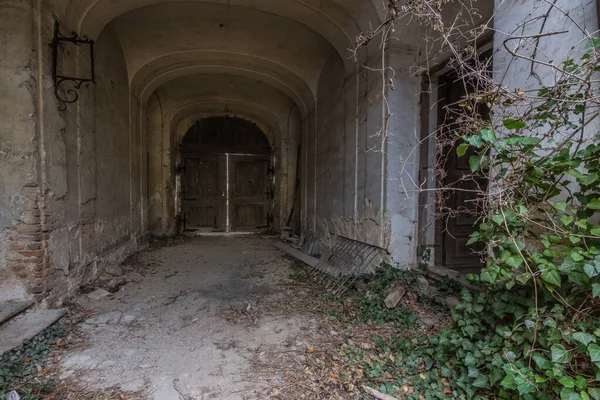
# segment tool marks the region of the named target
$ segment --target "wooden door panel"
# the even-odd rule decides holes
[[[230,201],[230,214],[231,229],[235,231],[253,231],[259,228],[265,228],[268,224],[268,217],[267,219],[269,199],[268,196],[269,183],[268,172],[269,160],[263,156],[242,156],[236,155],[230,157],[230,178],[231,182]]]
[[[204,161],[200,159],[185,159],[185,180],[184,184],[185,188],[184,194],[186,200],[193,200],[202,197],[216,198],[219,194],[219,176],[218,161]]]
[[[183,163],[185,167],[182,179],[183,193],[182,209],[184,220],[184,229],[192,230],[225,231],[226,217],[226,203],[225,190],[226,168],[224,156],[214,155],[206,155],[200,156],[196,155],[184,156]]]
[[[235,179],[235,195],[239,197],[259,197],[263,196],[266,190],[266,185],[268,161],[264,160],[260,160],[256,161],[234,161],[236,166]]]
[[[235,212],[235,218],[234,225],[237,229],[248,228],[255,228],[260,226],[264,224],[265,220],[264,215],[264,207],[261,205],[236,205]]]
[[[217,207],[197,207],[192,205],[187,208],[186,228],[191,229],[211,228],[216,229],[218,228],[217,221]]]

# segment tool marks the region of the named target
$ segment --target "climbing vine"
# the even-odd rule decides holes
[[[441,44],[436,51],[450,54],[449,65],[472,92],[452,106],[452,127],[443,126],[434,134],[445,142],[437,145],[443,162],[442,149],[451,148],[460,157],[467,157],[471,172],[460,179],[489,183],[473,185],[477,196],[476,207],[469,207],[468,213],[476,213],[478,230],[471,236],[470,244],[483,243],[481,256],[486,266],[470,279],[481,287],[481,292],[463,291],[461,303],[452,310],[454,325],[433,338],[407,340],[395,337],[381,344],[396,353],[394,368],[406,374],[419,376],[418,388],[406,398],[472,398],[600,400],[600,117],[599,69],[600,39],[588,32],[554,2],[547,1],[548,11],[536,18],[541,28],[535,35],[523,35],[524,27],[533,21],[525,19],[504,41],[502,50],[514,61],[530,63],[530,77],[540,84],[534,89],[507,89],[502,81],[506,75],[494,76],[479,58],[474,43],[491,25],[487,24],[467,30],[456,28],[458,19],[467,19],[477,12],[469,4],[456,1],[415,0],[404,2],[388,0],[388,17],[382,25],[358,38],[357,49],[378,37],[386,40],[395,26],[410,17],[429,29]],[[563,62],[556,63],[541,58],[540,38],[560,39],[561,32],[544,31],[551,12],[560,14],[580,30],[584,41],[573,43],[572,52]],[[449,210],[444,203],[446,193],[459,189],[455,186],[437,187],[439,219],[454,216],[462,210]],[[457,19],[445,25],[442,10],[447,3],[459,4]],[[552,70],[542,81],[537,72],[538,67]],[[403,187],[405,191],[419,191],[426,185],[413,183],[414,188]],[[387,391],[393,394],[404,381],[400,376],[396,386]],[[491,115],[481,116],[481,106],[489,110]],[[443,175],[444,169],[441,163],[436,174]],[[448,380],[449,384],[441,386],[440,379]]]

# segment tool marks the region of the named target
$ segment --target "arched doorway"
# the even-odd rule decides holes
[[[271,147],[265,134],[254,124],[243,119],[231,117],[212,117],[199,121],[188,130],[181,143],[181,188],[183,229],[187,231],[214,232],[253,232],[268,229],[272,222],[272,207],[274,196],[274,185],[271,164]]]

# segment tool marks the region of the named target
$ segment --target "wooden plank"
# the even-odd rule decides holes
[[[284,243],[276,242],[275,246],[280,249],[297,259],[314,268],[319,264],[319,260],[304,253]]]

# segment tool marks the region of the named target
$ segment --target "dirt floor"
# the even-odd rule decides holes
[[[62,382],[77,381],[78,386],[90,389],[120,389],[137,395],[117,398],[144,398],[165,400],[236,399],[312,399],[321,398],[364,399],[360,386],[361,369],[346,365],[338,358],[338,352],[350,346],[368,347],[374,335],[385,337],[399,332],[389,325],[353,324],[341,323],[346,312],[344,304],[333,300],[321,289],[302,279],[304,273],[298,263],[276,248],[273,239],[259,236],[231,237],[184,237],[162,242],[131,258],[112,274],[122,276],[126,282],[114,293],[83,293],[72,301],[72,313],[81,321],[66,340],[65,349],[56,360]],[[406,335],[426,333],[427,325],[416,324]],[[98,294],[107,296],[96,299]]]

